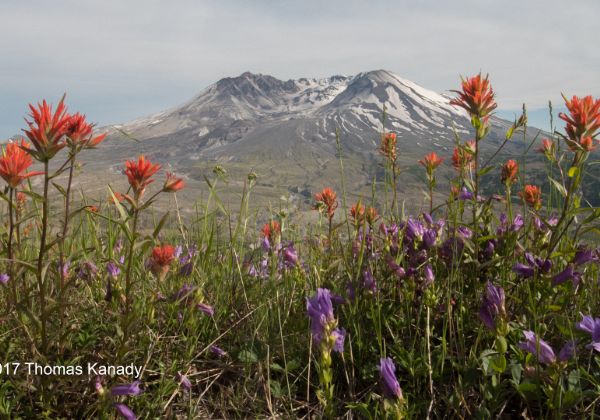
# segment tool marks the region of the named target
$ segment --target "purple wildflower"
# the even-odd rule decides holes
[[[546,364],[554,363],[556,361],[556,357],[554,352],[550,345],[543,340],[539,338],[539,344],[537,337],[533,331],[527,330],[523,332],[525,336],[525,341],[519,343],[519,347],[524,350],[537,356],[539,362]],[[538,344],[539,346],[539,353],[538,350]]]
[[[479,316],[483,323],[491,330],[496,330],[496,325],[495,318],[499,315],[503,315],[505,312],[505,294],[503,288],[499,286],[497,287],[488,281],[486,288],[486,294],[483,299],[481,307],[479,311]]]
[[[318,288],[316,294],[312,297],[307,299],[307,313],[311,320],[311,333],[315,344],[318,345],[325,339],[324,335],[329,334],[326,343],[333,339],[331,350],[342,352],[345,336],[345,330],[342,328],[336,328],[337,322],[334,316],[330,290],[322,288]]]
[[[383,387],[383,392],[387,398],[399,400],[403,398],[402,391],[398,381],[395,374],[396,368],[394,363],[391,358],[387,357],[388,358],[381,358],[380,363],[378,367],[380,375],[381,383],[382,389]]]
[[[463,187],[460,192],[458,198],[463,201],[468,200],[472,200],[474,196],[474,195],[472,192],[468,191],[466,187]]]
[[[316,294],[312,297],[307,299],[307,309],[308,315],[311,319],[311,330],[314,342],[318,344],[323,338],[323,334],[327,323],[332,323],[335,321],[333,312],[333,308],[331,298],[331,293],[328,289],[322,288],[318,288]]]
[[[97,375],[94,385],[94,387],[96,391],[99,395],[103,395],[105,392],[102,382],[102,377],[98,376]]]
[[[5,273],[1,273],[0,276],[0,283],[4,285],[6,285],[10,279],[10,277],[9,275]]]
[[[425,249],[429,249],[433,247],[435,244],[437,240],[437,231],[434,229],[427,229],[423,235],[423,246]]]
[[[582,315],[582,321],[576,324],[576,328],[580,330],[592,334],[592,341],[586,348],[592,348],[600,353],[600,318],[595,318],[595,319],[591,316],[586,316]]]
[[[524,220],[521,214],[517,214],[514,218],[512,223],[509,229],[513,232],[518,232],[524,225]]]
[[[535,270],[531,267],[525,264],[521,263],[516,263],[513,267],[513,271],[522,277],[528,278],[533,276],[535,274]]]
[[[400,279],[404,278],[406,274],[404,268],[397,264],[393,257],[389,256],[388,255],[387,261],[386,261],[388,266],[399,279]]]
[[[466,239],[470,239],[473,235],[473,233],[468,227],[464,226],[461,226],[457,228],[457,233],[461,236]]]
[[[264,236],[261,242],[261,245],[264,251],[267,252],[270,250],[271,246],[271,245],[267,236]]]
[[[170,300],[173,301],[187,300],[189,296],[194,290],[194,289],[191,285],[187,284],[183,284],[181,288],[170,296]]]
[[[283,256],[284,266],[288,268],[291,268],[297,266],[298,262],[298,256],[294,247],[291,243],[286,247],[284,248],[283,252]]]
[[[179,383],[182,387],[183,388],[188,391],[191,390],[192,386],[191,382],[187,376],[178,371],[175,378],[177,383]]]
[[[128,384],[122,384],[111,387],[111,396],[123,396],[127,395],[132,396],[136,396],[140,394],[141,390],[139,386],[141,381],[137,380],[132,383]]]
[[[489,240],[486,245],[485,251],[485,255],[487,258],[491,258],[494,256],[495,248],[495,240]]]
[[[214,308],[211,306],[207,304],[203,303],[198,303],[196,306],[198,309],[207,315],[212,317],[213,315],[214,317]]]
[[[179,246],[176,246],[174,252],[173,251],[174,258],[179,258],[183,252],[183,249],[181,245],[177,245]]]
[[[258,277],[258,272],[254,264],[250,264],[248,267],[248,275],[252,277]]]
[[[573,264],[569,264],[563,271],[553,277],[552,281],[552,285],[555,286],[563,283],[569,280],[571,280],[576,287],[580,279],[580,273],[575,272]]]
[[[116,410],[119,415],[127,420],[135,420],[138,418],[137,417],[133,411],[126,405],[122,403],[117,403],[113,404],[113,406]]]
[[[210,347],[210,351],[214,354],[215,354],[219,357],[222,357],[226,355],[227,354],[224,350],[219,347],[215,345],[211,345]]]
[[[344,351],[344,344],[346,332],[344,328],[337,328],[332,331],[332,336],[334,337],[335,341],[334,348],[333,346],[333,351],[340,352],[340,353]]]
[[[424,281],[423,286],[426,287],[430,285],[434,282],[435,278],[435,274],[434,274],[432,266],[429,264],[427,264],[424,269],[423,272]]]
[[[98,270],[96,265],[91,261],[85,261],[79,264],[77,273],[77,277],[83,280],[89,281],[93,279],[96,275]]]
[[[373,293],[377,293],[377,287],[375,279],[370,269],[368,269],[363,272],[363,287]]]
[[[576,265],[577,266],[586,264],[597,259],[595,254],[594,251],[586,248],[580,247],[577,251],[572,261],[572,263]]]
[[[425,233],[425,229],[422,223],[418,220],[413,219],[409,218],[406,223],[406,230],[405,235],[408,239],[412,241],[416,240],[420,241]]]
[[[572,358],[575,354],[576,348],[576,342],[575,340],[571,340],[566,342],[559,352],[558,356],[558,360],[561,361],[567,361]]]
[[[346,302],[343,296],[336,294],[331,294],[331,299],[333,304],[338,305],[342,305],[346,303]]]
[[[180,267],[179,271],[179,275],[184,277],[188,277],[192,274],[194,266],[193,261],[189,261]]]
[[[106,270],[108,274],[112,277],[116,279],[120,274],[120,268],[113,261],[109,261],[106,266]]]

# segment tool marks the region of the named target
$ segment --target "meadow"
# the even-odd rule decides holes
[[[326,178],[311,204],[317,223],[298,223],[293,213],[270,209],[266,220],[259,220],[249,211],[257,175],[249,172],[237,207],[227,209],[218,196],[227,168],[218,166],[206,178],[205,200],[196,204],[194,216],[182,218],[175,198],[186,182],[146,156],[131,156],[122,166],[128,189],[119,191],[107,185],[103,199],[76,195],[72,187],[81,155],[92,155],[105,138],[82,114],[69,112],[62,100],[54,107],[44,102],[30,107],[24,139],[4,145],[0,165],[3,184],[0,267],[0,415],[7,418],[400,418],[600,418],[600,292],[598,230],[599,212],[583,194],[587,170],[593,166],[600,122],[600,100],[590,96],[565,98],[566,112],[551,137],[529,144],[524,155],[505,161],[479,155],[497,105],[489,79],[479,75],[463,79],[451,103],[469,113],[476,138],[457,138],[452,156],[429,153],[418,162],[426,177],[427,213],[405,215],[399,190],[404,173],[397,160],[403,145],[395,133],[382,131],[378,150],[386,177],[375,184],[372,196],[348,203],[342,141],[338,142],[340,191],[332,190]],[[534,153],[545,161],[547,184],[533,185],[523,161]],[[507,130],[505,143],[523,141],[528,120],[525,111]],[[435,171],[442,165],[452,165],[455,176],[448,191],[438,191]],[[154,204],[168,195],[174,206],[163,213]]]

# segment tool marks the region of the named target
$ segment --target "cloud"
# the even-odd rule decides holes
[[[66,90],[71,107],[81,110],[100,123],[119,122],[164,109],[186,100],[215,80],[247,71],[267,73],[283,79],[307,76],[324,76],[337,73],[350,74],[384,67],[433,90],[444,91],[457,86],[458,76],[481,71],[489,73],[502,108],[517,109],[523,101],[531,108],[544,107],[549,98],[558,103],[561,91],[570,94],[600,94],[597,70],[600,66],[600,50],[590,47],[595,41],[595,17],[600,14],[600,3],[594,0],[566,3],[556,0],[522,2],[517,0],[397,1],[312,1],[267,0],[251,1],[145,0],[113,1],[32,0],[4,3],[0,21],[0,81],[0,138],[12,134],[20,127],[26,103],[44,97],[57,98]]]

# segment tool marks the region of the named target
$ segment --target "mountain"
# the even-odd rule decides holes
[[[142,152],[174,169],[202,188],[203,175],[219,163],[231,174],[230,181],[238,190],[250,169],[258,174],[257,194],[269,199],[285,194],[299,200],[308,199],[312,193],[328,185],[340,187],[339,160],[336,143],[336,130],[339,134],[347,179],[347,189],[353,196],[369,196],[373,180],[382,181],[383,170],[377,150],[382,130],[397,132],[400,157],[402,192],[411,204],[422,201],[422,171],[417,162],[426,152],[435,151],[449,160],[455,141],[455,132],[465,140],[473,137],[469,119],[464,111],[449,104],[449,97],[424,88],[389,71],[377,70],[350,76],[338,75],[320,79],[310,78],[283,81],[271,76],[246,72],[237,77],[225,78],[208,87],[188,102],[166,111],[109,128],[109,138],[88,164],[110,166],[116,174],[124,160]],[[501,144],[510,122],[492,117],[492,133],[482,144],[482,154],[488,153]],[[527,147],[522,138],[509,144],[502,152],[508,155],[520,153]],[[442,178],[451,176],[451,170],[448,166],[440,171]],[[127,140],[124,133],[138,141]]]

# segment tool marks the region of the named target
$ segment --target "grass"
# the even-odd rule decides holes
[[[72,196],[60,164],[47,171],[49,199],[43,201],[43,183],[28,181],[5,189],[0,270],[11,277],[1,285],[0,351],[1,357],[0,415],[13,418],[116,418],[121,402],[142,418],[352,417],[371,418],[514,418],[597,417],[600,394],[600,353],[587,346],[596,338],[581,328],[582,315],[599,316],[600,298],[597,240],[599,210],[586,204],[581,188],[590,158],[588,151],[564,148],[564,140],[558,133],[553,140],[562,146],[547,155],[550,178],[543,188],[543,206],[516,194],[541,175],[522,171],[533,150],[518,158],[522,170],[511,182],[500,182],[499,160],[480,166],[477,177],[465,162],[450,183],[466,193],[479,191],[482,201],[435,189],[432,215],[404,216],[401,189],[403,171],[392,177],[392,156],[381,156],[386,176],[374,182],[371,197],[355,198],[352,183],[342,183],[353,171],[340,158],[338,179],[344,188],[334,204],[322,202],[317,208],[269,209],[266,217],[252,210],[256,189],[265,188],[264,180],[235,175],[240,201],[233,206],[221,200],[226,175],[219,169],[206,178],[204,194],[192,213],[182,216],[168,184],[130,185],[125,201],[107,187],[107,202],[99,210],[89,207],[86,195]],[[100,376],[86,370],[89,364],[137,367],[142,373]],[[32,362],[52,369],[68,366],[84,370],[74,375],[29,372]],[[391,358],[401,395],[392,378],[380,373],[381,358]],[[323,317],[307,317],[307,306],[332,303],[331,311],[319,305]],[[71,143],[66,158],[95,153]],[[130,395],[113,395],[116,386],[130,384],[139,379],[142,393],[134,385],[127,388]],[[360,206],[378,208],[378,217],[361,217]],[[516,142],[526,123],[515,123],[511,132]],[[474,128],[486,126],[484,115],[474,115]],[[335,346],[341,328],[346,332],[342,349]],[[148,172],[133,179],[147,181],[160,175]],[[531,331],[538,337],[527,343],[525,331]],[[422,178],[434,184],[435,170]],[[48,203],[48,221],[43,222],[44,203]],[[393,189],[399,192],[397,205],[392,205]],[[271,227],[267,234],[260,230],[264,222]],[[45,247],[39,240],[46,229]],[[168,196],[169,212],[162,213]],[[561,351],[571,339],[577,343]]]

